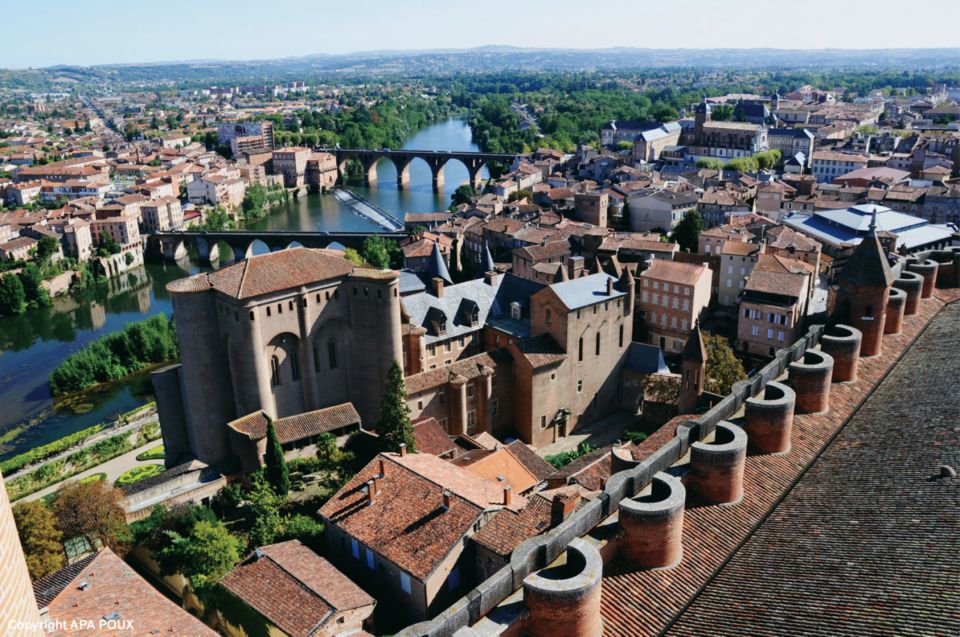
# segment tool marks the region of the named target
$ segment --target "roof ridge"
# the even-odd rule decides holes
[[[243,288],[246,280],[249,264],[252,257],[247,257],[249,258],[244,259],[243,265],[243,269],[237,291],[237,297],[242,299]]]

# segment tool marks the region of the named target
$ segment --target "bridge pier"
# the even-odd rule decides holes
[[[206,263],[213,265],[215,262],[219,261],[219,247],[215,241],[211,242],[203,238],[197,238],[196,243],[199,257]]]
[[[403,190],[409,186],[410,177],[409,170],[412,159],[404,161],[399,161],[395,159],[394,163],[397,170],[397,183],[398,189]]]
[[[371,187],[376,185],[378,180],[377,171],[377,158],[373,158],[371,162],[370,160],[364,163],[364,171],[365,169],[364,180],[365,186]]]
[[[481,173],[484,164],[480,164],[477,166],[468,166],[469,178],[469,182],[472,188],[478,192],[480,192],[483,185],[483,181]]]

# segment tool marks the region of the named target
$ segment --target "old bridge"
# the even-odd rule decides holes
[[[521,155],[505,153],[493,153],[458,151],[396,150],[383,149],[379,150],[328,148],[321,148],[317,151],[333,154],[336,158],[339,175],[343,177],[348,162],[355,161],[361,165],[366,185],[375,184],[377,179],[376,164],[382,158],[392,161],[396,168],[398,187],[403,188],[409,184],[409,167],[415,159],[423,159],[431,169],[433,189],[438,192],[443,189],[444,182],[443,169],[448,161],[453,160],[461,162],[468,171],[470,184],[477,189],[481,186],[481,169],[490,162],[500,162],[511,164]]]
[[[225,245],[232,250],[234,261],[247,258],[254,254],[254,243],[260,242],[273,252],[297,246],[312,248],[342,247],[360,250],[368,236],[378,236],[398,240],[407,236],[401,232],[320,232],[298,231],[244,231],[173,231],[159,232],[151,235],[149,240],[153,248],[159,250],[165,260],[174,261],[186,256],[188,246],[194,247],[202,260],[210,262],[220,259],[220,246]]]

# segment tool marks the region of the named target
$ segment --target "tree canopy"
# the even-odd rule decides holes
[[[706,391],[722,395],[729,394],[734,383],[748,378],[741,362],[736,356],[726,338],[706,332],[703,332],[707,353],[707,361],[704,387]]]
[[[63,534],[57,527],[53,512],[40,500],[17,503],[13,508],[14,519],[26,560],[31,579],[36,580],[52,573],[64,566],[66,562],[64,548],[61,542]]]
[[[290,485],[290,478],[283,451],[273,420],[268,417],[267,434],[267,447],[265,457],[265,475],[270,485],[278,495],[284,497],[289,493]]]
[[[673,241],[679,244],[681,250],[692,252],[696,252],[698,248],[699,234],[704,230],[704,222],[700,213],[695,210],[690,210],[686,214],[673,230],[672,237]]]
[[[406,401],[407,396],[404,381],[402,368],[398,362],[394,361],[390,368],[380,410],[380,419],[378,425],[378,432],[380,436],[382,448],[387,451],[397,451],[401,443],[406,444],[407,451],[415,451],[412,425],[410,421],[410,410]]]
[[[80,482],[67,482],[59,489],[53,501],[53,506],[57,527],[65,539],[83,537],[93,546],[100,542],[109,547],[120,556],[124,555],[129,547],[130,535],[122,505],[123,494],[120,490],[110,486],[104,481]]]

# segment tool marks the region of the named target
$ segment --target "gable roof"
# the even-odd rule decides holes
[[[500,487],[433,455],[409,453],[402,457],[396,454],[380,453],[318,511],[324,519],[421,581],[426,579],[449,553],[462,544],[462,539],[479,520],[484,511],[502,509],[503,493]],[[368,496],[366,483],[376,477],[379,484],[377,492],[372,499]],[[518,509],[527,503],[525,498],[514,496],[513,502]],[[449,493],[448,505],[444,507],[444,492]],[[380,477],[380,460],[384,473]]]
[[[246,561],[229,572],[220,582],[224,587],[286,633],[294,637],[309,637],[336,612],[361,608],[366,606],[373,607],[375,600],[327,561],[295,539],[285,542],[261,547]]]
[[[218,634],[162,594],[107,547],[90,559],[78,570],[72,564],[61,573],[52,575],[36,583],[41,587],[50,619],[70,625],[73,621],[95,621],[90,630],[53,630],[52,635],[89,635],[100,634],[95,623],[99,619],[116,614],[120,621],[130,620],[138,634],[159,634],[189,637],[214,637]],[[58,579],[56,586],[44,588],[44,583],[49,584]]]
[[[540,482],[517,458],[504,447],[494,450],[480,450],[470,451],[454,459],[453,464],[462,467],[469,472],[491,482],[503,485],[509,485],[514,493],[521,494],[533,488]]]

